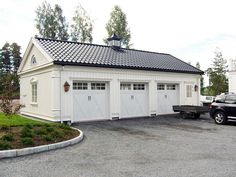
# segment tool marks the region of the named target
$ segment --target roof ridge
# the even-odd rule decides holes
[[[64,40],[55,39],[49,38],[36,37],[34,38],[41,40],[39,39],[44,40],[56,41],[60,42],[73,43],[79,44],[90,45],[95,46],[106,47],[110,48],[109,47],[108,45],[96,44],[81,42],[74,41]],[[126,48],[122,48],[120,49],[127,50],[136,51],[150,53],[165,55],[171,55],[167,53],[156,52],[143,50],[137,49],[130,49]]]

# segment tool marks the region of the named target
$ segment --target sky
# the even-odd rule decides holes
[[[144,0],[129,0],[98,0],[47,0],[51,5],[58,4],[61,6],[68,22],[70,23],[76,6],[80,3],[87,12],[93,21],[93,43],[98,44],[104,44],[103,40],[107,35],[105,26],[110,17],[110,13],[114,5],[119,5],[126,14],[128,22],[128,26],[131,32],[131,43],[133,43],[133,48],[143,50],[171,54],[178,58],[195,66],[196,62],[200,62],[201,69],[204,70],[211,66],[212,60],[214,57],[214,51],[219,47],[225,59],[236,59],[236,6],[236,1],[232,0]],[[0,48],[7,42],[17,42],[22,48],[22,54],[24,53],[29,41],[37,32],[35,25],[36,9],[44,1],[40,0],[0,0]]]

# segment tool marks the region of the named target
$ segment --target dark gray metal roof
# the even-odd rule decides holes
[[[98,67],[121,68],[126,69],[149,70],[158,71],[173,72],[186,73],[199,74],[203,74],[202,71],[192,66],[169,54],[151,52],[131,49],[126,49],[122,48],[118,50],[108,46],[83,43],[50,39],[36,37],[36,39],[44,50],[51,56],[54,61],[54,64],[67,65],[91,66]]]

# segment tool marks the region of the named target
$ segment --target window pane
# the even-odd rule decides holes
[[[91,89],[94,90],[105,90],[106,88],[106,87],[105,83],[91,83]]]
[[[145,84],[133,84],[133,90],[145,90]]]
[[[30,101],[34,102],[37,102],[37,85],[38,84],[34,83],[32,85],[32,100]]]
[[[167,90],[176,90],[176,85],[174,84],[167,84]]]
[[[231,104],[236,104],[236,96],[234,95],[229,95],[228,97],[227,95],[225,102]]]
[[[88,88],[88,83],[80,82],[74,82],[73,85],[73,89],[76,90],[87,90]]]
[[[157,90],[165,90],[165,85],[163,84],[157,84]]]
[[[121,83],[120,86],[120,90],[131,90],[131,84],[125,83]]]

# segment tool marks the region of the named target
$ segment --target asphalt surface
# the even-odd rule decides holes
[[[207,115],[197,120],[191,119],[181,119],[174,116],[167,116],[156,118],[144,118],[127,120],[96,122],[82,123],[75,126],[81,129],[85,135],[85,139],[80,143],[67,148],[18,158],[0,160],[0,176],[5,177],[102,177],[183,177],[236,177],[236,123],[222,126],[217,125]]]

